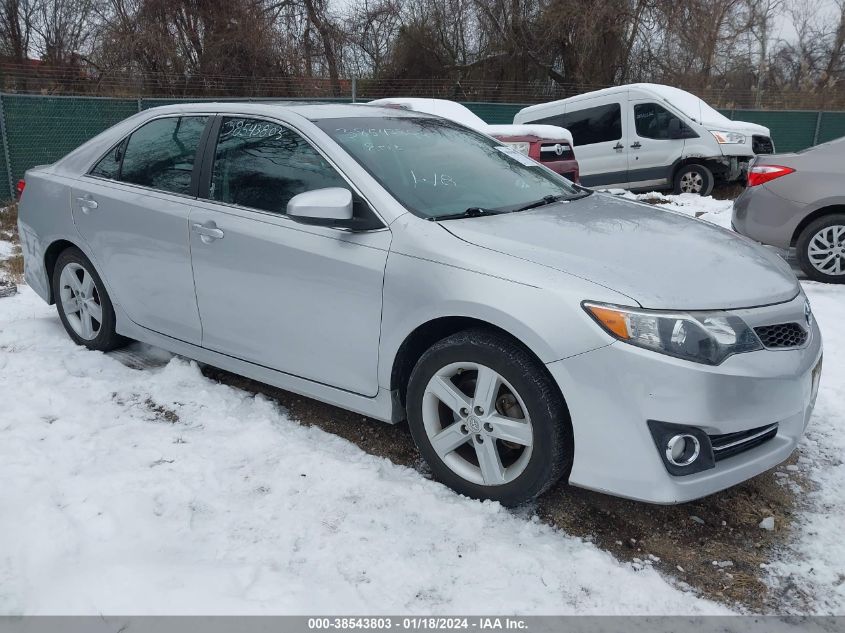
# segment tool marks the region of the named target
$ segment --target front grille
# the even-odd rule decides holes
[[[761,326],[754,328],[755,332],[764,346],[769,349],[786,349],[800,347],[806,343],[808,336],[808,332],[799,324],[794,322],[765,326]]]
[[[752,149],[755,154],[770,154],[774,153],[774,147],[770,137],[759,135],[752,135]]]
[[[571,146],[565,143],[561,143],[559,144],[542,144],[540,150],[540,155],[541,161],[548,161],[571,160],[575,157]]]
[[[738,454],[751,449],[762,444],[776,436],[778,428],[778,423],[745,431],[709,436],[713,450],[715,460],[718,461]]]

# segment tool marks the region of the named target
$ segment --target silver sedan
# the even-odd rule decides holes
[[[790,456],[810,419],[820,374],[821,336],[796,278],[781,259],[744,238],[694,219],[583,189],[490,137],[430,115],[368,106],[205,103],[149,109],[106,131],[54,164],[27,172],[19,219],[27,282],[46,301],[56,304],[61,321],[74,342],[103,352],[135,339],[280,387],[392,423],[407,420],[419,450],[439,480],[467,495],[514,505],[536,497],[562,478],[571,484],[656,503],[675,503],[711,494],[769,469]]]

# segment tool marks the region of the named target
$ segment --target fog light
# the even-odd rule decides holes
[[[681,477],[695,474],[715,467],[715,459],[709,436],[701,428],[689,425],[676,424],[652,420],[647,420],[648,426],[661,461],[670,475]]]
[[[688,434],[678,434],[673,436],[668,440],[665,453],[668,461],[673,465],[683,467],[692,464],[699,456],[701,449],[700,442],[695,436]]]

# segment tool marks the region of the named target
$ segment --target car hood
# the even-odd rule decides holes
[[[460,239],[475,245],[552,268],[596,283],[628,296],[643,307],[662,309],[735,309],[782,302],[794,298],[800,289],[796,278],[787,264],[777,255],[739,235],[706,222],[644,204],[623,200],[610,195],[595,193],[583,199],[553,204],[530,211],[445,221],[440,225]]]
[[[717,122],[705,121],[701,124],[709,130],[720,130],[743,133],[747,135],[761,135],[771,137],[770,129],[764,126],[755,123],[725,119]]]

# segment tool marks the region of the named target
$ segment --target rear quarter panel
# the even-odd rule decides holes
[[[26,187],[19,205],[18,225],[25,267],[25,280],[45,301],[52,303],[49,277],[45,265],[45,253],[48,247],[57,240],[67,240],[79,246],[80,240],[72,219],[70,201],[70,179],[52,174],[49,168],[41,168],[28,171],[25,176]]]

